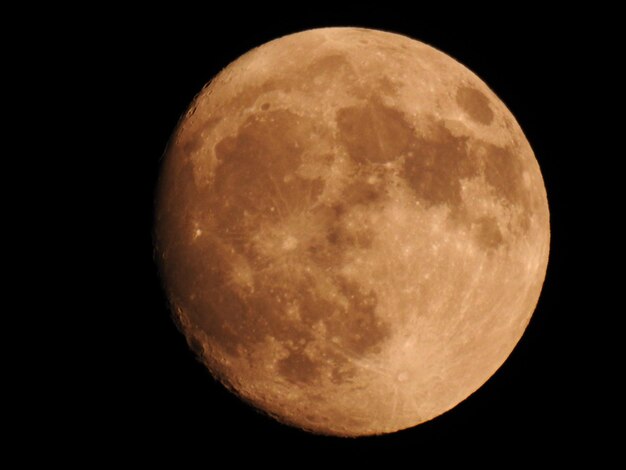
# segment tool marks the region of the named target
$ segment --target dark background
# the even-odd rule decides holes
[[[459,459],[480,464],[503,454],[502,465],[527,458],[540,462],[547,455],[564,461],[598,451],[594,437],[601,429],[598,401],[589,394],[600,379],[588,350],[598,348],[583,315],[601,308],[588,297],[581,276],[592,261],[584,248],[586,219],[596,216],[578,182],[583,177],[594,178],[580,163],[586,150],[578,138],[588,126],[592,96],[583,92],[598,59],[586,39],[592,19],[572,10],[551,15],[541,10],[494,9],[480,12],[474,9],[432,12],[421,9],[393,8],[381,2],[348,7],[299,5],[278,8],[237,5],[216,10],[153,9],[142,13],[116,12],[89,34],[97,61],[86,60],[79,82],[98,84],[98,96],[91,106],[101,110],[102,122],[92,135],[103,142],[103,171],[112,178],[101,196],[102,225],[115,252],[104,262],[113,271],[106,271],[106,292],[102,300],[108,336],[104,352],[105,368],[93,387],[99,397],[86,405],[86,420],[95,442],[103,432],[107,452],[144,449],[153,454],[167,448],[208,459],[225,451],[234,465],[241,457],[273,460],[299,455],[294,467],[311,458],[331,459],[342,456],[355,460],[407,458],[416,466],[425,461]],[[289,33],[320,26],[361,26],[402,33],[431,45],[460,61],[486,82],[515,115],[534,150],[544,176],[551,212],[552,243],[548,271],[540,301],[527,331],[507,361],[483,387],[448,413],[415,428],[389,435],[352,440],[312,435],[280,424],[247,406],[216,382],[194,356],[171,319],[152,256],[153,197],[162,154],[180,115],[203,85],[239,55],[267,41]]]

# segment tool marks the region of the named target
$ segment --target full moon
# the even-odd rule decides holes
[[[454,59],[419,41],[392,33],[356,28],[326,28],[291,34],[258,47],[230,64],[196,96],[171,137],[161,168],[155,211],[155,253],[172,311],[191,348],[216,378],[244,400],[282,422],[319,434],[353,436],[389,433],[417,425],[450,410],[484,384],[504,362],[521,337],[536,306],[546,272],[550,236],[547,197],[540,169],[528,142],[512,114],[483,81]]]

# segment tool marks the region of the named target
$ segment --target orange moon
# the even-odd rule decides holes
[[[479,388],[504,362],[521,337],[537,303],[545,275],[549,250],[549,210],[541,172],[530,146],[514,117],[484,82],[458,62],[434,48],[401,35],[359,28],[331,28],[306,31],[277,39],[249,52],[228,66],[196,96],[172,136],[161,169],[155,217],[155,252],[172,310],[191,347],[214,376],[243,399],[281,421],[316,433],[343,436],[382,434],[414,426],[448,411]]]

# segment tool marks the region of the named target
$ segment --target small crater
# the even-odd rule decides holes
[[[187,335],[187,341],[190,348],[196,355],[198,358],[202,358],[204,355],[204,347],[202,343],[199,339],[194,336],[189,335],[188,337]]]
[[[293,85],[290,80],[280,79],[269,79],[257,86],[243,87],[241,92],[236,95],[225,105],[224,109],[243,109],[252,106],[258,98],[258,97],[270,92],[278,90],[285,91],[290,90]]]
[[[490,107],[488,98],[483,93],[476,89],[468,86],[464,86],[457,89],[456,98],[457,103],[469,117],[480,124],[487,125],[493,121],[494,115]]]
[[[265,102],[265,103],[262,104],[261,107],[262,110],[265,111],[269,110],[271,106],[270,103]]]

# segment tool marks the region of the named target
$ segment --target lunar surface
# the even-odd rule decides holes
[[[283,422],[317,433],[344,436],[380,434],[411,427],[444,413],[473,393],[497,370],[518,342],[536,306],[545,274],[549,248],[549,215],[546,194],[538,163],[520,127],[505,106],[479,78],[455,60],[425,44],[400,35],[358,28],[334,28],[305,31],[269,42],[234,61],[197,95],[172,136],[161,170],[155,220],[155,252],[174,314],[190,345],[215,377],[245,400]]]

